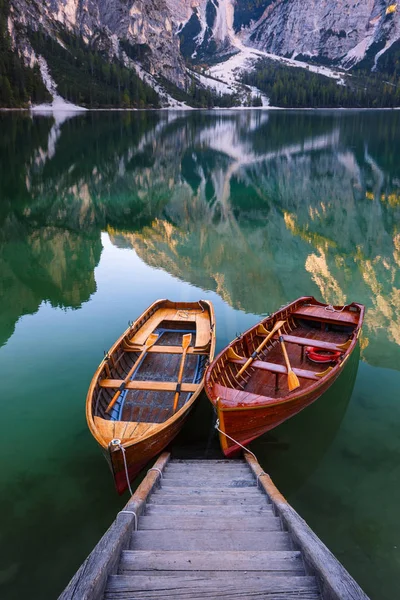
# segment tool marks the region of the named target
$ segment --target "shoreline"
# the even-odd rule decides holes
[[[308,111],[312,112],[323,111],[336,111],[340,112],[355,111],[399,111],[400,107],[377,107],[373,108],[369,107],[361,108],[363,107],[279,107],[271,106],[251,107],[241,106],[239,107],[215,107],[211,108],[181,107],[143,108],[86,108],[82,107],[70,108],[64,108],[58,107],[44,109],[36,107],[28,108],[0,108],[0,112],[28,112],[34,116],[45,116],[57,113],[67,113],[74,116],[91,112],[166,112],[181,112],[204,111],[212,112],[223,111]]]

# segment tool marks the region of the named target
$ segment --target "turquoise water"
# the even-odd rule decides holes
[[[311,294],[328,303],[361,302],[368,308],[359,351],[333,388],[313,406],[253,444],[253,449],[280,489],[372,597],[377,599],[396,598],[400,568],[398,543],[400,487],[399,395],[400,379],[400,211],[399,112],[288,112],[238,111],[174,113],[158,111],[134,113],[96,113],[33,117],[26,114],[0,114],[0,352],[2,421],[0,487],[1,515],[0,597],[17,600],[27,594],[39,599],[55,598],[126,500],[116,497],[108,467],[86,428],[84,409],[87,387],[105,349],[154,299],[164,297],[177,300],[212,299],[216,309],[218,350],[268,312],[299,296]],[[204,395],[173,449],[181,454],[214,455],[218,448],[211,407]]]

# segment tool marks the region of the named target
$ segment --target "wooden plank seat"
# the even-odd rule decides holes
[[[177,382],[153,381],[147,381],[133,380],[126,383],[123,389],[132,390],[149,390],[158,391],[177,392]],[[107,388],[120,388],[124,381],[120,379],[103,379],[99,381],[100,387]],[[196,392],[200,384],[181,383],[180,387],[180,391],[189,393]]]
[[[147,354],[151,353],[174,354],[182,354],[183,350],[182,346],[169,346],[155,345],[147,350]],[[130,352],[141,352],[145,346],[132,346],[129,344],[124,344],[123,347],[125,351]],[[201,348],[191,347],[187,349],[187,354],[194,354],[196,355],[207,354],[209,353]]]
[[[254,360],[251,364],[249,368],[254,368],[280,374],[287,374],[286,366],[278,364],[268,362],[260,360]],[[320,375],[312,371],[303,369],[293,368],[293,370],[298,377],[311,380],[320,380]],[[229,358],[230,362],[240,365],[244,365],[248,359],[246,358],[237,359],[233,358]]]
[[[322,341],[284,334],[282,337],[285,342],[291,343],[303,346],[309,346],[324,350],[331,351],[338,351],[344,353],[346,349],[350,344],[352,340],[349,340],[342,345]],[[278,340],[279,336],[277,335],[273,337],[274,340]]]
[[[324,307],[312,305],[310,306],[303,306],[291,313],[291,316],[317,321],[336,323],[334,324],[352,325],[356,326],[359,321],[360,315],[358,311],[350,312],[348,309],[341,312],[337,311],[335,312],[326,310],[326,308]]]
[[[208,311],[205,310],[199,314],[198,309],[194,310],[189,309],[185,310],[170,308],[163,308],[156,311],[148,320],[129,340],[129,344],[137,346],[143,346],[150,334],[154,332],[164,320],[170,321],[181,322],[183,327],[188,322],[196,324],[196,332],[195,347],[199,349],[206,349],[209,345],[211,338],[210,324]]]
[[[266,397],[262,395],[232,388],[216,383],[213,386],[213,391],[223,404],[220,404],[220,408],[235,407],[235,405],[239,405],[243,406],[250,405],[256,405],[260,403],[264,404],[273,403],[277,403],[275,398],[266,399]]]

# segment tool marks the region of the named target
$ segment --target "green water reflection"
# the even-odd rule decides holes
[[[108,470],[89,434],[84,419],[84,400],[89,380],[102,355],[124,327],[156,298],[195,299],[206,297],[216,304],[218,349],[265,314],[296,297],[311,294],[329,303],[362,302],[368,307],[359,354],[328,394],[309,409],[254,444],[257,454],[285,494],[373,598],[392,598],[398,586],[399,552],[397,546],[399,485],[398,391],[400,384],[400,149],[398,112],[212,112],[172,113],[155,111],[135,113],[88,113],[78,116],[63,114],[31,118],[28,114],[0,115],[0,361],[2,377],[2,417],[0,492],[2,514],[7,515],[1,533],[0,591],[3,598],[21,598],[28,590],[37,598],[54,598],[111,520],[121,502],[114,494]],[[212,410],[203,397],[193,418],[174,446],[177,453],[215,453],[218,447],[212,428]],[[361,362],[353,390],[359,358]]]

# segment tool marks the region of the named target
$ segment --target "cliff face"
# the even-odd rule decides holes
[[[372,52],[374,57],[386,50],[400,37],[400,16],[396,2],[389,0],[365,0],[361,3],[357,0],[311,0],[306,3],[301,0],[277,0],[268,7],[255,25],[250,29],[248,37],[249,44],[272,53],[285,56],[301,54],[334,62],[340,62],[346,67],[351,67],[365,57],[368,51]]]
[[[74,34],[80,36],[95,49],[105,51],[111,57],[121,57],[120,41],[127,41],[134,49],[145,48],[146,68],[151,74],[162,75],[180,87],[185,86],[185,74],[184,65],[179,48],[179,40],[174,34],[170,12],[165,0],[10,0],[9,31],[15,44],[32,63],[35,59],[33,51],[26,36],[27,28],[36,30],[40,27],[56,40],[60,26]]]
[[[293,56],[302,55],[341,65],[349,69],[370,54],[374,67],[382,55],[400,38],[400,15],[397,4],[392,0],[311,0],[307,2],[300,0],[267,0],[256,2],[245,0],[201,0],[187,4],[179,0],[167,0],[170,9],[180,23],[179,30],[184,37],[183,49],[194,59],[206,59],[213,55],[219,56],[239,49],[238,39],[242,43],[279,56]]]

